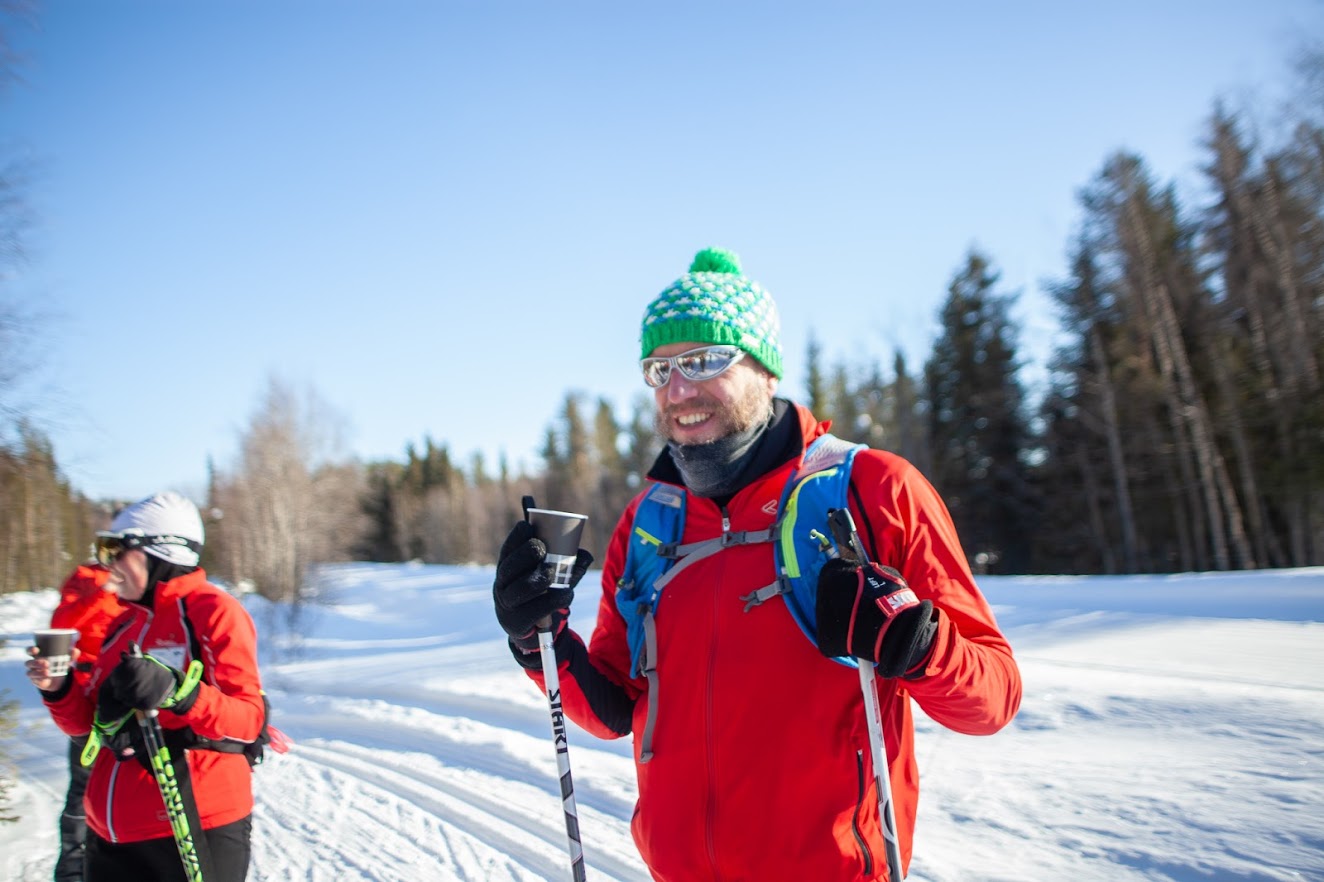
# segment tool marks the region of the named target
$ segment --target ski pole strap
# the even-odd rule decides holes
[[[162,702],[161,707],[169,709],[173,707],[191,692],[197,688],[203,677],[203,665],[200,660],[194,659],[189,666],[177,689]]]
[[[80,764],[85,767],[92,765],[103,744],[115,735],[135,713],[131,710],[121,717],[115,720],[102,720],[97,712],[94,719],[87,743],[80,757]]]
[[[89,733],[88,739],[80,756],[80,764],[84,767],[90,766],[94,761],[96,756],[99,752],[101,744],[100,734],[95,727]]]
[[[92,765],[103,744],[115,735],[134,714],[133,710],[116,720],[103,721],[98,714],[94,715],[94,721],[86,744],[80,756],[80,764],[85,767]],[[203,663],[196,659],[191,662],[178,688],[164,700],[161,706],[167,708],[173,707],[180,700],[198,686],[203,676]]]
[[[644,613],[643,624],[645,636],[645,646],[639,663],[648,683],[648,708],[644,730],[641,740],[640,763],[648,763],[653,756],[652,742],[658,711],[658,678],[656,661],[657,655],[657,637],[655,621],[651,609]]]
[[[100,731],[95,727],[90,731],[87,743],[85,745],[80,757],[80,762],[83,767],[88,767],[93,763],[101,748],[101,736]]]

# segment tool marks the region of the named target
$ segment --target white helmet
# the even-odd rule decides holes
[[[172,563],[185,566],[197,566],[204,540],[203,524],[196,504],[174,491],[166,491],[144,499],[125,508],[115,517],[109,531],[98,533],[99,537],[135,540],[128,543],[131,547],[140,547],[147,553]]]

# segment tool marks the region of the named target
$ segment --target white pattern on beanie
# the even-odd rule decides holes
[[[125,508],[113,520],[110,532],[146,536],[166,536],[179,537],[202,546],[204,539],[203,525],[198,509],[192,501],[173,491],[165,491],[139,501]],[[167,561],[184,566],[197,566],[199,562],[199,551],[181,544],[155,544],[142,546],[145,552]]]
[[[743,275],[737,255],[724,249],[708,248],[697,253],[688,273],[675,281],[647,306],[641,328],[641,358],[648,358],[658,346],[682,342],[734,345],[752,356],[779,380],[783,374],[779,313],[769,292]]]

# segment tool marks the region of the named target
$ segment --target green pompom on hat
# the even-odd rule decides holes
[[[779,315],[771,295],[758,284],[743,275],[737,255],[728,250],[709,248],[697,253],[687,273],[671,284],[648,305],[644,315],[641,332],[641,359],[650,356],[657,347],[683,341],[714,344],[735,345],[757,360],[778,379],[783,374]]]

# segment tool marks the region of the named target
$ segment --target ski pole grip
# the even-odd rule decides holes
[[[857,532],[853,518],[847,508],[831,509],[828,514],[828,523],[834,538],[840,550],[841,556],[853,560],[862,565],[869,563],[869,559]]]

